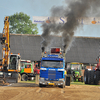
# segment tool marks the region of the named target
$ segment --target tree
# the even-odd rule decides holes
[[[33,24],[31,20],[30,21],[30,16],[27,16],[29,15],[22,13],[24,12],[19,12],[21,13],[17,13],[13,15],[9,16],[10,25],[9,29],[10,33],[24,34],[37,34],[38,33],[38,29],[36,24]]]

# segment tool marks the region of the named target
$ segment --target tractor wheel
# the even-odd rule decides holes
[[[91,71],[88,71],[88,84],[91,84]]]
[[[94,84],[94,71],[88,71],[88,84]]]
[[[85,84],[88,84],[88,69],[85,69],[84,74],[84,80]]]
[[[99,83],[100,71],[96,71],[95,76],[95,82],[94,80],[95,85],[98,85]]]
[[[27,81],[28,80],[28,76],[26,74],[22,74],[22,76],[21,80],[23,81]]]
[[[91,83],[89,84],[94,84],[94,71],[92,69],[91,74],[91,80],[90,78]]]

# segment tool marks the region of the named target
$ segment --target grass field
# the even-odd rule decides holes
[[[86,84],[83,82],[71,82],[71,85],[83,85],[94,86],[100,86],[100,85],[92,85]]]
[[[34,81],[28,81],[30,80],[26,81],[20,81],[20,83],[35,83],[35,79]]]
[[[76,85],[85,85],[85,83],[83,82],[71,82],[71,84]]]

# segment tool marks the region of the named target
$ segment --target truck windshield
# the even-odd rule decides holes
[[[78,70],[76,71],[81,70],[81,66],[78,64],[73,64],[71,68],[73,70]]]
[[[43,60],[42,63],[42,67],[46,67],[57,68],[62,68],[63,66],[63,61],[57,61],[47,60]]]
[[[26,66],[25,64],[25,68],[31,68],[31,64],[27,64]]]
[[[27,63],[31,63],[31,61],[23,60],[25,61],[21,61],[21,69],[23,69],[25,64]]]

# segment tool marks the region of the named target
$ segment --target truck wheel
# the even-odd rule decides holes
[[[95,85],[98,85],[99,84],[99,80],[100,74],[99,75],[100,71],[96,71],[95,76],[95,82],[94,80]]]
[[[43,87],[43,85],[39,83],[39,87]]]
[[[65,84],[64,84],[60,86],[62,87],[60,88],[65,88]]]
[[[84,80],[85,84],[88,84],[88,69],[85,69],[84,74]]]
[[[21,80],[23,81],[27,81],[28,80],[28,76],[26,74],[22,74],[22,76]]]
[[[83,76],[81,76],[81,82],[83,82]]]
[[[65,84],[66,86],[70,86],[70,76],[66,76],[65,78],[66,78]]]

